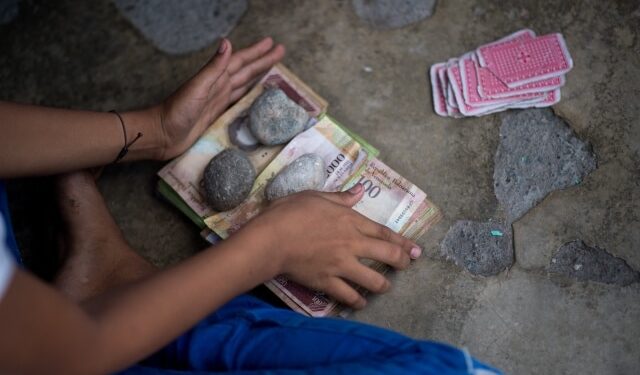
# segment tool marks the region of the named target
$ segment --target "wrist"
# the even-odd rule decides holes
[[[246,253],[260,265],[260,271],[264,282],[274,278],[282,273],[285,258],[281,246],[278,245],[278,241],[273,236],[272,229],[269,225],[261,220],[254,220],[260,218],[256,218],[229,238],[239,242],[234,248],[241,249],[245,249]]]
[[[163,156],[165,147],[164,137],[162,133],[161,118],[161,109],[157,106],[144,109],[125,112],[121,114],[124,124],[127,142],[131,142],[140,133],[141,135],[139,139],[129,146],[129,150],[124,159],[128,161],[139,160],[161,160]],[[123,135],[123,146],[125,145]]]

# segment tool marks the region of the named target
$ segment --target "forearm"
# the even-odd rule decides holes
[[[85,311],[50,288],[24,273],[19,273],[0,304],[0,372],[85,374],[110,373],[133,364],[156,351],[230,299],[273,277],[278,271],[278,264],[267,262],[276,258],[271,254],[265,254],[265,246],[257,246],[259,237],[250,235],[230,239],[214,249],[206,250],[180,264],[97,300]]]
[[[272,255],[260,253],[263,249],[249,243],[260,239],[255,237],[248,241],[246,237],[235,243],[233,238],[213,249],[207,250],[170,269],[110,296],[98,306],[99,310],[94,315],[99,323],[103,334],[101,357],[106,358],[113,364],[124,365],[134,362],[151,354],[191,327],[207,315],[234,297],[249,290],[259,284],[274,277],[278,272],[278,265],[270,260],[277,259]]]
[[[69,110],[18,104],[0,101],[0,174],[0,178],[53,174],[103,165],[113,162],[124,145],[124,136],[122,126],[117,116],[113,113]],[[142,137],[133,144],[124,160],[154,159],[160,154],[161,136],[158,132],[158,109],[152,109],[122,113],[128,141],[133,140],[138,133],[143,133]]]

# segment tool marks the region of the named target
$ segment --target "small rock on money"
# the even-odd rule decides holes
[[[299,192],[307,190],[321,190],[325,184],[326,178],[325,166],[322,158],[318,154],[309,153],[299,157],[285,167],[270,181],[265,190],[265,197],[270,201]]]
[[[283,91],[277,88],[269,88],[254,102],[250,109],[250,128],[252,133],[262,144],[269,145],[276,145],[286,143],[302,131],[309,120],[309,114],[300,106],[287,97]]]
[[[244,201],[248,196],[251,190],[256,177],[256,173],[255,169],[244,152],[236,149],[225,149],[214,157],[211,160],[204,171],[203,178],[205,194],[208,202],[215,211],[226,211],[234,208]]]

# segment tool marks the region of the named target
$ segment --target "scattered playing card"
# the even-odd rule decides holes
[[[545,95],[541,90],[531,91],[527,93],[518,93],[512,92],[508,95],[492,97],[482,96],[480,94],[481,87],[477,73],[479,69],[487,69],[479,67],[473,59],[471,55],[465,55],[459,62],[459,67],[462,80],[463,98],[466,103],[472,106],[499,105],[508,104],[524,100],[536,98],[541,98]],[[487,81],[487,76],[483,78]],[[489,72],[488,74],[493,74]]]
[[[490,46],[482,46],[476,51],[480,65],[487,68],[510,88],[519,86],[526,83],[538,81],[543,79],[561,76],[568,72],[572,67],[573,63],[567,49],[563,38],[561,34],[556,33],[524,40],[515,40]]]
[[[443,62],[439,64],[435,64],[431,67],[430,72],[431,85],[434,99],[434,107],[437,114],[441,116],[448,116],[446,102],[446,98],[443,91],[443,86],[438,75],[438,69],[444,69],[445,65]]]
[[[574,66],[563,36],[557,33],[539,36],[529,29],[524,29],[502,38],[494,42],[482,45],[475,51],[469,52],[458,58],[453,58],[444,63],[434,64],[430,70],[430,75],[435,112],[441,116],[459,117],[466,116],[479,116],[512,108],[546,107],[557,103],[560,99],[560,88],[566,83],[565,74]]]

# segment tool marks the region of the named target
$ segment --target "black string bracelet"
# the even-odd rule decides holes
[[[125,157],[129,150],[130,145],[131,146],[139,139],[144,135],[140,132],[138,132],[135,138],[130,142],[128,142],[126,129],[124,121],[122,117],[118,112],[114,110],[110,110],[109,112],[115,114],[118,118],[121,124],[123,132],[124,138],[124,145],[122,149],[121,149],[113,163],[113,164],[117,163]]]

